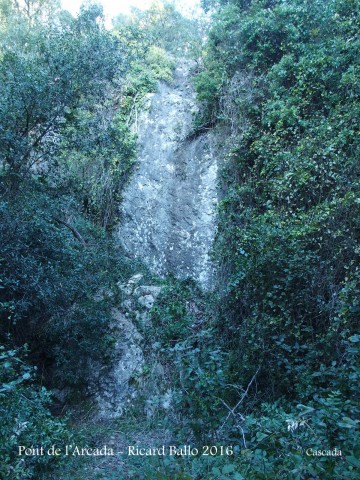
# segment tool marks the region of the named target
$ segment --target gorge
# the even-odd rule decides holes
[[[346,0],[201,0],[203,10],[179,13],[176,1],[158,0],[145,10],[135,8],[114,18],[111,27],[98,3],[87,2],[75,17],[55,0],[0,1],[0,477],[9,480],[351,480],[359,479],[360,433],[359,424],[360,202],[358,121],[360,114],[358,1]],[[305,454],[320,445],[319,455]],[[82,455],[57,455],[74,450]],[[342,452],[339,456],[322,454],[331,451]]]

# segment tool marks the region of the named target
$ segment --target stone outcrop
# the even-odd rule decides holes
[[[209,133],[196,137],[191,136],[193,115],[198,111],[194,89],[191,83],[188,66],[180,62],[171,85],[161,83],[157,92],[147,96],[148,104],[139,117],[136,127],[138,134],[138,151],[137,168],[124,191],[118,237],[120,242],[131,257],[139,259],[160,277],[172,274],[179,278],[193,278],[205,289],[211,289],[213,282],[213,266],[209,255],[215,233],[218,194],[217,187],[217,164],[214,133]],[[152,326],[149,312],[161,291],[161,286],[147,284],[141,274],[136,274],[125,283],[117,284],[123,300],[112,312],[112,335],[115,340],[113,361],[109,371],[104,372],[97,395],[102,417],[109,418],[120,416],[142,397],[144,413],[150,416],[158,409],[171,409],[173,394],[166,385],[164,369],[159,360],[155,346],[147,346],[147,358],[145,358],[143,333]]]
[[[124,248],[134,257],[140,258],[154,273],[164,276],[170,273],[180,278],[192,277],[204,288],[208,289],[212,286],[213,268],[209,254],[215,232],[215,213],[217,202],[217,164],[213,134],[209,133],[195,138],[189,138],[192,126],[193,115],[198,109],[187,65],[180,63],[175,72],[173,85],[161,83],[158,92],[149,96],[149,108],[143,111],[138,122],[138,151],[137,168],[124,192],[121,208],[121,221],[118,232],[119,239]]]
[[[111,366],[100,378],[100,384],[96,391],[96,396],[99,407],[99,413],[101,418],[114,418],[122,415],[137,401],[139,396],[145,389],[148,400],[143,406],[144,412],[148,415],[152,414],[156,405],[162,405],[165,409],[170,403],[170,395],[168,391],[161,393],[159,387],[164,370],[161,364],[155,360],[151,359],[151,373],[150,380],[145,381],[145,374],[148,367],[143,351],[143,336],[140,332],[146,329],[150,324],[149,312],[161,290],[160,286],[141,284],[143,277],[140,273],[131,277],[126,284],[119,283],[118,287],[123,299],[119,307],[112,310],[112,320],[110,325],[111,333],[115,341]]]
[[[114,357],[111,370],[101,380],[101,387],[98,396],[98,401],[100,409],[100,417],[109,418],[120,416],[125,412],[126,406],[136,394],[136,390],[131,387],[131,379],[142,374],[144,359],[141,343],[142,337],[130,319],[125,316],[119,309],[113,309],[112,314],[112,329],[117,338],[114,348]]]

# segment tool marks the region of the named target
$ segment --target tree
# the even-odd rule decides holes
[[[54,161],[59,144],[59,134],[64,125],[70,121],[73,110],[81,103],[88,101],[95,102],[101,96],[107,82],[111,81],[125,66],[118,40],[105,30],[98,21],[102,14],[101,8],[94,6],[87,10],[83,10],[77,19],[62,19],[57,17],[50,23],[43,23],[37,17],[30,22],[22,12],[10,23],[1,37],[2,58],[0,68],[0,85],[3,93],[0,104],[2,119],[0,159],[3,171],[17,175],[25,175],[37,168],[48,168]]]

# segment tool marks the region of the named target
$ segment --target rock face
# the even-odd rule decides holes
[[[138,133],[138,166],[123,194],[121,209],[121,221],[118,232],[119,240],[130,255],[140,259],[155,273],[162,276],[172,273],[179,278],[191,277],[205,289],[212,289],[213,269],[209,254],[214,237],[216,220],[215,213],[218,199],[217,184],[217,164],[215,152],[215,136],[211,133],[191,139],[192,116],[198,109],[187,66],[181,63],[176,70],[173,85],[160,84],[157,93],[148,96],[148,108],[141,113],[136,126]],[[149,312],[161,291],[161,286],[144,283],[142,274],[136,274],[125,283],[118,284],[122,300],[112,314],[111,334],[115,341],[114,356],[106,373],[101,378],[97,396],[101,418],[111,418],[121,416],[143,395],[146,399],[143,411],[151,417],[158,408],[165,410],[171,408],[173,393],[164,386],[164,368],[161,364],[154,343],[145,359],[143,334],[151,327],[151,316]]]
[[[150,322],[149,310],[162,290],[160,286],[141,284],[143,275],[137,274],[130,278],[128,282],[124,284],[119,283],[118,287],[124,299],[119,307],[112,309],[111,334],[116,341],[114,345],[113,358],[109,369],[100,378],[99,388],[95,388],[95,394],[99,407],[99,416],[106,419],[119,417],[124,414],[136,399],[143,387],[142,383],[146,363],[143,351],[143,337],[136,326],[135,322],[143,330],[149,326]],[[146,393],[150,400],[152,395],[156,397],[158,402],[163,401],[157,389],[156,384],[161,373],[161,365],[153,361],[152,370],[152,376],[154,380],[146,385]],[[147,415],[152,411],[150,407],[154,402],[149,402],[144,405],[144,410]],[[165,404],[169,403],[169,395],[167,391],[166,400]],[[135,316],[136,322],[133,321]]]
[[[214,145],[215,141],[211,133],[192,139],[187,139],[192,123],[192,114],[197,111],[194,90],[190,82],[188,68],[180,63],[175,72],[173,85],[160,84],[158,92],[149,96],[149,108],[140,115],[138,126],[138,167],[124,192],[121,214],[122,219],[118,233],[120,241],[126,250],[132,255],[139,258],[155,273],[161,276],[171,273],[180,278],[190,277],[198,281],[203,288],[210,289],[212,284],[213,268],[209,257],[209,253],[215,232],[215,212],[217,201],[217,164]]]
[[[126,409],[127,405],[136,394],[135,390],[131,385],[131,380],[141,375],[144,363],[144,358],[141,343],[142,337],[134,325],[126,315],[118,309],[113,309],[112,314],[112,328],[117,338],[114,348],[114,358],[111,369],[106,376],[102,377],[99,391],[97,395],[100,417],[105,418],[114,418],[122,415]]]

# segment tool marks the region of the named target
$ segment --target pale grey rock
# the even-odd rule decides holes
[[[188,68],[185,62],[180,64],[176,70],[173,85],[160,83],[158,93],[146,95],[145,107],[131,128],[138,134],[138,163],[130,180],[123,193],[123,201],[120,207],[121,219],[117,235],[120,242],[130,256],[141,259],[151,271],[161,276],[173,274],[179,278],[191,277],[205,289],[213,288],[214,267],[211,261],[210,252],[216,229],[216,212],[218,200],[217,178],[218,170],[216,137],[212,132],[194,138],[190,135],[193,115],[199,110],[195,97],[195,92],[190,80]],[[97,395],[101,416],[105,418],[114,418],[122,415],[142,398],[146,398],[144,409],[147,416],[152,417],[157,411],[173,409],[173,392],[168,388],[166,379],[168,368],[159,361],[160,342],[154,342],[145,360],[142,336],[136,326],[144,333],[151,324],[150,311],[163,288],[156,285],[143,285],[143,275],[138,272],[126,282],[118,282],[122,302],[119,309],[113,309],[111,331],[116,338],[114,357],[108,373],[99,373],[100,385]]]
[[[128,283],[129,285],[133,285],[139,283],[142,278],[143,278],[143,274],[139,273],[134,275],[129,279]]]
[[[117,285],[120,291],[125,294],[130,296],[133,290],[133,285],[125,284],[118,283]]]
[[[132,300],[129,298],[125,300],[121,303],[121,306],[125,309],[130,310],[132,307]]]
[[[150,309],[153,307],[155,300],[153,296],[151,295],[144,295],[138,298],[138,303],[142,306],[148,309]]]
[[[163,396],[162,397],[161,402],[161,406],[166,410],[167,410],[171,407],[173,400],[173,394],[172,390],[167,390]]]
[[[148,294],[149,295],[151,295],[156,299],[160,293],[162,289],[162,287],[158,286],[147,286],[143,285],[138,287],[134,290],[134,295],[136,296],[140,296]]]
[[[135,318],[138,323],[142,328],[146,329],[146,328],[151,326],[151,319],[149,314],[146,310],[145,312],[135,311]]]
[[[214,269],[209,254],[215,233],[218,196],[217,183],[217,160],[214,135],[210,133],[194,138],[188,138],[191,128],[193,115],[198,109],[195,98],[195,92],[189,77],[188,67],[185,62],[176,69],[173,85],[161,83],[158,92],[148,98],[148,109],[141,113],[137,121],[138,143],[138,166],[124,191],[121,209],[121,221],[118,232],[118,237],[125,250],[135,257],[139,258],[155,273],[162,276],[172,273],[180,278],[191,277],[198,281],[203,288],[211,289]]]
[[[144,367],[144,357],[141,342],[143,338],[129,318],[117,309],[112,309],[112,320],[113,324],[117,329],[117,340],[115,346],[114,357],[110,371],[105,376],[100,379],[100,387],[96,396],[98,401],[100,418],[114,418],[123,415],[128,397],[136,397],[137,393],[132,385],[130,385],[130,379],[141,375]]]

